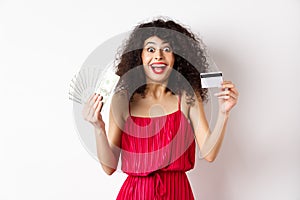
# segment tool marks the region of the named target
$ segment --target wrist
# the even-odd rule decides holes
[[[227,112],[219,111],[219,116],[222,116],[224,118],[229,118],[229,112]]]
[[[106,135],[104,130],[100,128],[95,128],[94,131],[95,134],[99,136]]]

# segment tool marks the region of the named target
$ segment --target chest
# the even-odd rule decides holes
[[[159,99],[147,98],[142,98],[136,101],[130,102],[130,115],[132,116],[147,117],[154,117],[165,116],[171,113],[173,113],[180,109],[180,101],[178,97],[179,96],[172,95],[174,96],[171,96]]]

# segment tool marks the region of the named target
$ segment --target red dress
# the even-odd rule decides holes
[[[195,143],[193,130],[188,120],[181,111],[179,102],[178,111],[164,116],[154,117],[142,117],[132,116],[128,117],[123,130],[121,143],[122,147],[121,157],[122,165],[122,171],[128,174],[128,176],[121,188],[116,200],[194,200],[193,194],[185,172],[193,168],[195,161]]]

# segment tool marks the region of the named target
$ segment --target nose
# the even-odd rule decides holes
[[[161,49],[158,49],[155,53],[155,59],[157,60],[161,60],[163,58],[163,54]]]

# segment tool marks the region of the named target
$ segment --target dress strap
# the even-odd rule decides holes
[[[128,103],[128,113],[130,117],[131,115],[130,103],[130,99],[128,90],[125,90],[126,95]]]
[[[181,93],[179,93],[178,98],[179,98],[178,101],[178,110],[181,110]]]
[[[131,117],[131,113],[130,102],[129,92],[127,91],[128,105],[128,111],[129,117]]]

